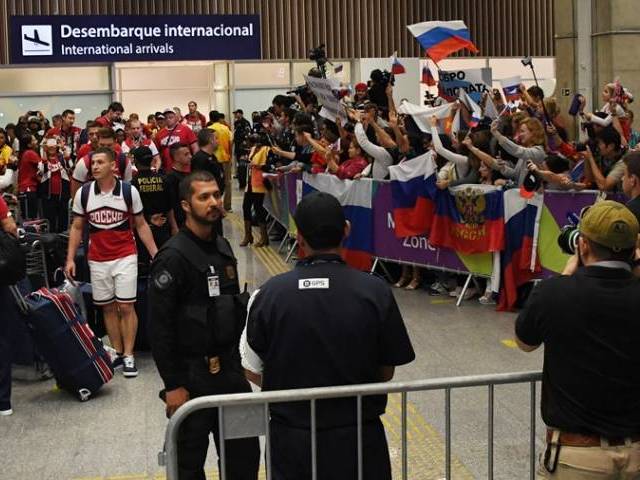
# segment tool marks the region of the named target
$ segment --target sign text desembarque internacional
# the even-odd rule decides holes
[[[50,63],[167,60],[210,60],[257,59],[261,58],[260,45],[260,17],[255,15],[162,16],[12,16],[10,23],[11,63]]]

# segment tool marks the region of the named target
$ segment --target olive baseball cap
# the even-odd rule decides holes
[[[580,223],[579,228],[580,233],[594,242],[617,252],[623,250],[632,248],[636,245],[640,227],[634,214],[624,205],[614,201],[606,200],[597,203],[590,207],[585,213]]]
[[[346,220],[342,207],[338,200],[331,194],[323,192],[315,192],[303,197],[297,207],[294,216],[295,223],[300,233],[310,246],[315,249],[325,249],[338,247],[343,239]]]

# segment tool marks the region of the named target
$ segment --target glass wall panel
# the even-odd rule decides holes
[[[73,109],[76,113],[76,126],[84,127],[87,120],[93,120],[100,115],[101,111],[107,107],[111,100],[110,94],[93,94],[91,95],[70,95],[48,96],[31,96],[9,97],[0,98],[0,126],[4,127],[8,123],[15,123],[20,116],[31,110],[42,111],[45,116],[50,119],[54,115],[60,113],[66,109]]]
[[[84,66],[82,67],[48,67],[26,68],[0,68],[0,93],[15,93],[19,94],[26,93],[93,91],[110,91],[109,66]]]
[[[236,63],[234,66],[234,87],[269,86],[282,86],[286,87],[290,85],[289,63]]]

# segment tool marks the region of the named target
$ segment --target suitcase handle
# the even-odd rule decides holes
[[[29,307],[25,299],[20,291],[16,285],[10,285],[9,289],[16,302],[17,305],[22,314],[27,315],[29,312]]]
[[[67,280],[75,287],[78,286],[76,282],[72,277],[68,276],[64,268],[60,267],[55,270],[53,275],[54,281],[56,281],[57,283],[58,273],[62,272],[61,273],[65,276],[63,277]]]

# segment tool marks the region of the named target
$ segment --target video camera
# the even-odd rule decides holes
[[[325,65],[328,61],[326,53],[326,44],[321,44],[320,46],[313,48],[309,50],[308,58],[316,63],[319,67]]]
[[[301,96],[307,92],[308,91],[308,87],[305,83],[305,85],[298,86],[296,87],[292,90],[286,92],[287,95],[296,95]]]
[[[574,213],[567,214],[567,218],[569,222],[567,225],[563,226],[557,240],[558,245],[563,252],[569,255],[574,255],[577,251],[578,247],[579,229],[579,221],[590,207],[586,205],[581,211],[579,216]]]

